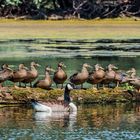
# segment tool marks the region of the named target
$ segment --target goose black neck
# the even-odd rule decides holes
[[[69,91],[67,87],[66,86],[64,93],[64,102],[69,103],[70,103],[70,89]]]

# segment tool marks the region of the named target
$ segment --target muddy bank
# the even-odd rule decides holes
[[[106,103],[125,102],[139,102],[140,100],[140,93],[135,92],[129,93],[129,92],[124,90],[121,88],[116,88],[114,89],[102,89],[98,90],[94,89],[80,90],[75,90],[71,91],[71,97],[74,102],[82,104],[97,103]],[[42,100],[49,101],[63,101],[63,92],[65,92],[61,89],[57,89],[49,90],[49,91],[37,88],[22,88],[18,89],[10,88],[6,88],[3,90],[1,90],[0,95],[0,104],[24,104],[29,103],[30,99]]]

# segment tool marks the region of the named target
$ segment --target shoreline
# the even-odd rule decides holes
[[[3,34],[0,35],[0,39],[19,39],[36,38],[40,38],[61,39],[127,39],[140,38],[140,20],[136,21],[132,19],[121,19],[117,18],[119,19],[110,19],[82,20],[22,20],[4,19],[0,19],[0,30]]]

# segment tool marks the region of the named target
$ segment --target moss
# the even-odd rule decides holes
[[[105,103],[118,102],[122,102],[139,101],[140,100],[139,96],[140,94],[136,93],[135,93],[133,98],[126,90],[125,92],[123,88],[108,89],[106,88],[107,89],[94,90],[96,89],[78,90],[72,90],[71,93],[71,97],[74,102],[87,104],[90,103]],[[63,96],[64,90],[61,89],[45,90],[38,88],[24,88],[18,89],[10,88],[10,95],[13,96],[13,100],[20,101],[28,101],[33,98],[34,99],[39,100],[56,101],[60,99],[63,100]],[[3,99],[4,101],[4,98]]]

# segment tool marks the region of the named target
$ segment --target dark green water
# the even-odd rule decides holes
[[[124,140],[140,140],[140,104],[121,104],[113,105],[98,105],[78,106],[78,111],[77,115],[69,114],[58,113],[54,113],[51,117],[46,114],[41,112],[35,112],[30,108],[22,106],[20,107],[0,107],[0,139],[3,140],[64,140],[62,139],[69,140],[117,140],[115,139]]]

